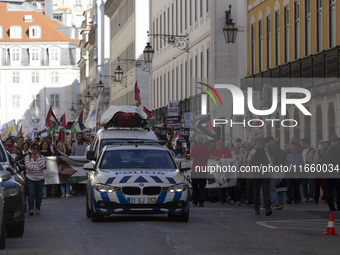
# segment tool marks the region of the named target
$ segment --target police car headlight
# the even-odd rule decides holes
[[[5,197],[12,196],[17,196],[20,192],[19,187],[12,187],[14,188],[9,188],[4,190],[4,195]]]
[[[186,190],[187,186],[186,184],[179,184],[171,186],[167,187],[164,187],[163,190],[166,190],[170,192],[171,193],[182,192]]]
[[[100,192],[113,193],[111,192],[117,191],[122,189],[120,187],[116,187],[108,185],[102,184],[95,184],[95,189]]]

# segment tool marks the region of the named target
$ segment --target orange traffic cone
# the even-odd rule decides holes
[[[333,214],[330,214],[330,216],[326,232],[325,231],[324,235],[338,235],[335,232],[334,216]]]

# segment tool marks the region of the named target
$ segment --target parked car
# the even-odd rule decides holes
[[[5,201],[3,191],[4,190],[0,188],[0,249],[4,249],[6,245],[6,239],[5,220],[5,216],[4,218],[5,211],[4,207]],[[1,183],[10,179],[11,178],[11,174],[8,171],[0,170],[0,183]]]
[[[96,162],[91,162],[84,165],[84,169],[88,171],[86,202],[86,215],[94,222],[102,221],[105,216],[113,214],[136,214],[140,213],[153,214],[168,214],[169,218],[179,221],[187,222],[189,218],[189,183],[185,177],[178,168],[174,159],[171,155],[168,149],[163,146],[156,145],[156,141],[133,141],[132,143],[128,142],[124,144],[105,146],[101,152]]]
[[[5,204],[4,212],[5,212],[6,231],[8,237],[22,237],[24,233],[25,221],[25,185],[23,176],[15,162],[15,156],[10,154],[6,151],[2,142],[0,142],[0,165],[1,169],[6,170],[11,173],[11,179],[2,182],[0,185],[4,190]]]

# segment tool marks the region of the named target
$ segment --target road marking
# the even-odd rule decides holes
[[[275,221],[262,221],[256,222],[256,224],[269,229],[281,229],[300,230],[316,230],[318,231],[323,230],[328,227],[327,226],[328,221],[326,220],[279,220]],[[340,223],[335,223],[335,225],[340,226]]]

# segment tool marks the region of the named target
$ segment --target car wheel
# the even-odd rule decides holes
[[[88,205],[88,195],[86,192],[86,214],[87,218],[91,218],[91,210]]]
[[[1,230],[0,245],[0,249],[5,249],[6,243],[6,235],[5,226],[4,215],[3,218],[1,226]]]
[[[26,220],[23,220],[18,223],[14,225],[11,225],[11,227],[6,229],[7,235],[9,237],[22,237],[24,233],[25,221]]]
[[[91,202],[91,218],[92,222],[102,222],[104,220],[104,216],[97,213],[95,211],[93,204],[93,199]]]

